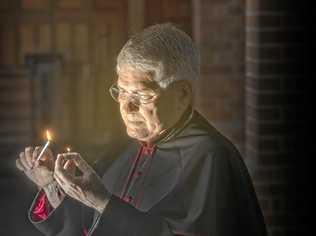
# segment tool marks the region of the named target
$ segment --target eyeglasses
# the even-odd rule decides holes
[[[115,83],[110,87],[109,91],[113,99],[118,102],[129,100],[135,105],[137,106],[150,103],[154,101],[157,97],[157,94],[152,95],[148,94],[142,94],[139,92],[129,92],[121,88]]]

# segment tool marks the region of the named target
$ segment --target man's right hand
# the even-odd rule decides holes
[[[51,150],[47,149],[39,161],[36,161],[36,159],[39,154],[42,148],[38,146],[34,148],[32,147],[26,147],[24,151],[19,154],[19,158],[16,161],[16,165],[18,169],[24,172],[29,179],[33,182],[40,188],[42,188],[53,182],[54,167],[54,163],[55,163],[53,154]]]

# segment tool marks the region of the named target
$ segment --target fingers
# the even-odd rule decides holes
[[[33,164],[32,158],[33,156],[33,149],[34,151],[33,147],[29,146],[30,147],[26,147],[25,150],[25,158],[27,165],[31,168]]]
[[[58,154],[55,163],[55,170],[54,177],[60,181],[60,182],[67,183],[75,183],[75,176],[68,172],[66,168],[65,170],[64,167],[66,164],[67,159],[66,158],[63,154]]]
[[[64,165],[67,160],[71,160],[74,164],[84,175],[87,174],[88,174],[94,171],[85,160],[81,157],[79,153],[73,152],[70,152],[66,153],[58,154],[61,155],[63,160],[63,163]],[[67,165],[64,167],[68,167],[68,163]],[[70,166],[70,163],[69,164]]]
[[[83,201],[81,199],[85,196],[82,192],[81,188],[80,188],[76,185],[75,184],[63,183],[60,179],[56,179],[57,182],[62,189],[64,193],[73,198],[79,201]],[[77,190],[80,189],[80,191]]]
[[[20,161],[19,162],[19,167],[21,167],[20,164],[21,164],[25,172],[33,168],[34,166],[34,164],[38,164],[39,163],[34,163],[40,151],[40,146],[37,146],[34,148],[30,146],[29,146],[25,148],[24,152],[21,152],[19,156]]]
[[[32,161],[32,165],[37,166],[38,166],[38,162],[37,164],[36,160],[40,152],[41,148],[40,146],[36,146],[32,154],[32,158],[31,163]]]
[[[22,166],[25,172],[26,171],[27,171],[31,169],[32,165],[29,165],[29,162],[27,161],[26,154],[25,152],[21,152],[19,155],[19,159]]]
[[[62,181],[58,175],[59,174],[54,173],[54,178],[57,182],[63,189],[65,192],[66,194],[66,191],[64,189],[65,185],[66,185],[64,181]]]
[[[69,186],[71,182],[64,170],[63,167],[64,161],[61,155],[59,153],[55,162],[55,167],[54,178],[64,191],[67,195],[69,192]]]
[[[75,153],[68,153],[72,155],[71,157],[75,164],[78,168],[79,170],[83,172],[83,174],[87,174],[93,172],[93,170],[89,165],[80,155],[81,154]]]
[[[75,174],[76,163],[75,159],[77,160],[81,159],[80,155],[77,153],[64,153],[62,154],[58,154],[55,163],[55,170],[54,177],[58,183],[63,189],[66,194],[78,200],[84,196],[85,196],[85,194],[82,189],[81,186],[81,177],[76,177]]]
[[[19,170],[24,171],[28,171],[33,168],[33,164],[34,157],[38,151],[39,147],[34,148],[30,146],[29,146],[25,148],[24,152],[22,152],[19,154],[19,158],[16,161],[16,165]]]
[[[26,170],[21,162],[20,158],[16,159],[16,166],[19,170],[25,172],[23,171],[27,171]]]
[[[76,167],[76,166],[73,160],[66,160],[65,164],[63,166],[64,169],[69,173],[73,175],[75,175]]]
[[[64,168],[63,168],[65,164],[66,160],[66,159],[63,154],[58,154],[55,162],[55,171],[57,171],[62,173],[64,170]]]
[[[36,146],[32,154],[32,162],[34,162],[39,154],[40,152],[41,147],[40,146]]]
[[[57,158],[55,162],[55,174],[54,174],[56,177],[61,179],[62,180],[64,178],[63,175],[66,174],[64,169],[63,167],[65,163],[65,161],[64,157],[60,154],[59,155],[58,153]]]
[[[70,182],[64,182],[60,176],[61,175],[57,175],[59,174],[55,175],[55,179],[59,185],[62,189],[64,193],[73,198],[77,200],[82,202],[86,197],[86,195],[80,186],[74,183]]]
[[[77,191],[76,191],[78,187],[77,182],[80,182],[78,181],[77,181],[74,175],[70,175],[66,169],[65,168],[64,169],[65,165],[70,165],[68,161],[70,161],[64,159],[63,155],[59,154],[57,157],[55,164],[55,170],[54,177],[57,182],[66,194],[70,196],[79,200],[78,197]]]

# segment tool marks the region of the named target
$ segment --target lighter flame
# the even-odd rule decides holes
[[[52,139],[51,135],[49,131],[50,130],[46,130],[46,136],[48,141],[51,141]]]

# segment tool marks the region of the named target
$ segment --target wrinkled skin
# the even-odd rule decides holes
[[[85,161],[78,153],[64,153],[58,155],[55,164],[55,168],[54,177],[66,194],[75,199],[90,207],[102,212],[107,202],[107,193],[100,178],[96,173]],[[72,161],[82,174],[78,175],[74,172],[70,172],[64,168],[65,163]]]
[[[24,151],[19,154],[19,158],[16,160],[16,164],[17,168],[23,172],[32,182],[36,184],[39,189],[44,191],[52,207],[56,208],[60,205],[63,200],[65,196],[60,187],[56,182],[53,176],[54,174],[55,162],[53,154],[51,150],[47,149],[39,161],[36,160],[40,152],[42,147],[37,146],[36,148],[31,147],[27,147]],[[75,169],[73,164],[69,161],[64,165],[64,169],[70,173],[74,173]]]
[[[161,89],[157,83],[151,79],[150,75],[142,72],[136,71],[128,67],[123,67],[119,74],[117,82],[118,86],[126,91],[133,92],[137,92],[148,95],[155,95],[156,99],[150,103],[137,106],[130,100],[120,101],[120,110],[121,116],[125,124],[127,133],[130,137],[145,142],[152,142],[161,136],[164,132],[178,121],[185,110],[191,102],[191,86],[185,81],[179,81],[173,84],[166,89]],[[154,92],[157,88],[158,92]]]
[[[42,188],[53,181],[54,163],[54,157],[52,151],[49,149],[46,150],[40,160],[36,162],[36,159],[39,154],[42,148],[38,146],[34,148],[32,147],[26,147],[24,151],[19,154],[19,158],[16,161],[16,165],[19,170],[23,171],[28,178],[38,186],[38,188]]]

